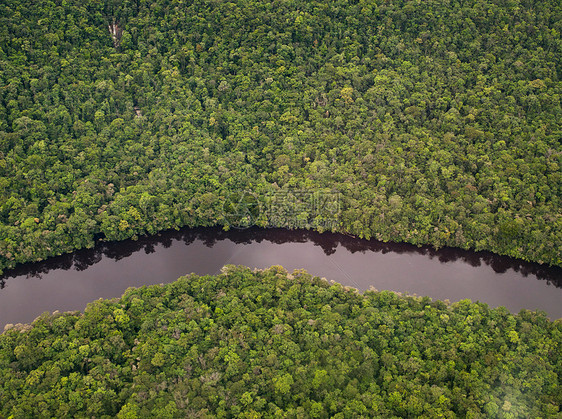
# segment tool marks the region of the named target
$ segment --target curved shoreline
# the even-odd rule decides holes
[[[428,246],[418,247],[409,244],[371,241],[336,233],[321,233],[305,230],[265,229],[256,228],[225,231],[216,227],[175,230],[167,231],[153,236],[119,242],[99,243],[95,248],[78,251],[37,263],[24,265],[0,277],[0,322],[12,324],[30,322],[43,312],[83,310],[86,305],[99,298],[109,299],[120,296],[127,288],[170,282],[185,274],[214,275],[226,264],[242,265],[260,269],[279,264],[290,270],[304,269],[316,275],[362,291],[371,289],[388,290],[402,294],[428,296],[432,299],[452,302],[468,299],[485,303],[492,307],[504,306],[514,314],[522,309],[545,311],[553,319],[562,318],[562,268],[551,268],[485,252],[475,252],[452,248],[434,249]]]
[[[170,229],[152,235],[142,236],[135,240],[130,238],[120,241],[98,241],[94,247],[89,249],[80,249],[73,252],[51,257],[45,260],[20,264],[14,268],[5,270],[0,277],[0,289],[4,288],[6,279],[24,275],[28,277],[38,277],[54,269],[75,269],[80,271],[96,263],[103,257],[119,260],[141,250],[149,253],[154,245],[168,243],[172,240],[179,240],[187,244],[204,237],[209,245],[227,239],[239,244],[253,241],[260,242],[264,240],[279,244],[290,242],[300,242],[311,241],[322,248],[327,255],[331,254],[339,243],[351,252],[362,251],[409,253],[415,253],[439,258],[440,262],[452,262],[461,260],[473,266],[479,266],[483,263],[492,267],[496,273],[502,273],[511,268],[525,276],[532,275],[558,288],[562,288],[562,267],[541,264],[486,251],[477,251],[451,247],[434,248],[430,245],[417,246],[413,244],[402,242],[384,242],[372,239],[363,239],[347,233],[318,232],[314,230],[254,227],[246,229],[233,229],[226,231],[219,227],[185,227],[178,230]],[[208,240],[208,235],[211,231],[217,238],[213,240]]]

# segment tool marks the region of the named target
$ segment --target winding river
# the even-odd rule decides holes
[[[115,243],[100,243],[95,249],[83,250],[38,263],[23,265],[0,278],[0,332],[7,323],[29,323],[45,311],[83,310],[87,303],[97,299],[118,297],[129,287],[171,282],[183,275],[193,272],[199,274],[217,274],[225,264],[240,264],[258,268],[281,265],[290,270],[304,268],[312,274],[363,290],[375,288],[456,301],[467,299],[484,302],[493,307],[503,306],[515,313],[523,309],[545,311],[551,319],[562,318],[562,268],[547,267],[485,252],[474,252],[448,248],[437,251],[429,247],[416,247],[411,245],[362,240],[339,234],[273,229],[256,229],[223,231],[216,228],[200,228],[165,232],[155,236]]]

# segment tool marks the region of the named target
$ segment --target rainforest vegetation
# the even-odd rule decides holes
[[[0,273],[19,264],[94,246],[97,240],[115,241],[184,226],[234,226],[240,198],[252,223],[262,226],[338,231],[370,239],[489,251],[562,267],[562,104],[562,3],[557,0],[271,0],[1,0],[0,5]],[[279,266],[260,272],[229,265],[219,276],[189,276],[167,285],[128,290],[121,299],[93,301],[84,312],[44,314],[31,325],[10,326],[0,337],[0,416],[13,417],[334,417],[555,417],[562,403],[562,321],[550,322],[543,313],[523,311],[517,315],[466,300],[454,304],[375,291],[362,294],[299,271],[289,274]],[[322,205],[307,205],[307,192],[338,198]],[[278,208],[266,201],[272,196],[281,197]]]
[[[41,315],[32,325],[17,325],[0,335],[0,415],[7,417],[84,417],[153,418],[190,417],[420,417],[456,417],[541,418],[556,417],[562,402],[562,321],[550,322],[543,313],[524,311],[512,316],[505,308],[490,309],[487,305],[466,300],[450,305],[427,298],[400,296],[388,291],[359,293],[300,271],[289,274],[278,265],[262,272],[230,265],[217,276],[186,276],[173,283],[128,290],[120,299],[99,300],[88,305],[84,313],[72,312]]]
[[[259,199],[274,191],[328,191],[341,194],[336,224],[326,224],[328,215],[301,207],[295,217],[273,219],[259,210],[258,224],[333,230],[381,240],[487,250],[533,261],[562,266],[561,157],[562,2],[555,0],[427,0],[234,1],[110,0],[3,0],[0,6],[0,269],[94,245],[96,240],[119,240],[183,226],[231,225],[223,205],[232,193],[248,190]]]

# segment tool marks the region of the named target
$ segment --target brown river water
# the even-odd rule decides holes
[[[263,229],[232,230],[227,232],[217,228],[199,228],[165,232],[155,236],[111,243],[101,243],[93,249],[79,251],[37,263],[23,265],[0,278],[0,332],[7,323],[30,323],[42,312],[83,310],[87,303],[97,299],[118,297],[129,287],[172,282],[180,276],[190,273],[203,274],[217,274],[225,264],[245,265],[254,268],[264,268],[274,265],[283,265],[288,271],[303,268],[312,274],[364,291],[368,289],[389,290],[454,302],[464,299],[486,303],[492,307],[503,306],[515,313],[523,309],[544,311],[552,320],[562,318],[562,268],[547,267],[485,252],[475,252],[449,248],[435,250],[429,247],[416,247],[411,245],[362,240],[343,235],[299,230]]]

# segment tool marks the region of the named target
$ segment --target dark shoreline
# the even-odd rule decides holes
[[[219,227],[205,227],[187,228],[167,230],[151,236],[141,236],[136,240],[130,239],[114,242],[97,242],[93,249],[81,249],[71,253],[53,257],[43,261],[26,263],[5,271],[0,278],[0,289],[4,288],[8,279],[22,276],[38,278],[52,270],[57,269],[82,271],[98,262],[104,257],[118,261],[144,249],[145,254],[153,253],[156,245],[170,246],[173,241],[180,241],[187,245],[201,239],[209,248],[221,240],[229,240],[237,244],[248,244],[254,242],[268,241],[275,244],[312,242],[316,246],[320,246],[326,255],[331,255],[340,244],[352,253],[370,251],[384,254],[390,252],[401,254],[417,254],[427,256],[431,259],[436,258],[442,263],[461,261],[474,267],[488,265],[497,273],[504,273],[510,268],[526,277],[532,275],[558,288],[562,288],[562,267],[543,265],[493,253],[488,251],[475,251],[449,247],[444,247],[437,250],[429,245],[419,247],[406,243],[384,242],[357,238],[343,233],[318,232],[311,230],[272,228],[263,228],[233,229],[226,231]]]

